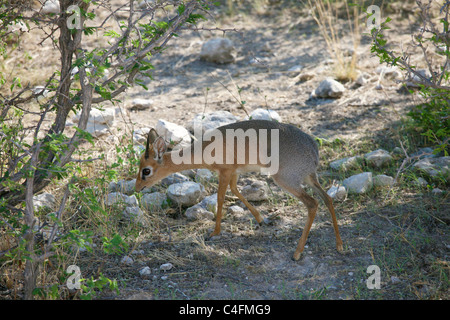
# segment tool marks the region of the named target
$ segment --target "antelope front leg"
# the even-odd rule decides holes
[[[216,222],[214,231],[211,233],[210,237],[216,236],[220,234],[221,228],[222,210],[225,197],[225,194],[229,183],[231,175],[230,172],[219,172],[219,183],[217,195],[217,203]]]

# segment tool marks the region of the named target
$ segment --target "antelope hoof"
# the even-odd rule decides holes
[[[301,257],[301,253],[299,253],[295,252],[292,258],[293,261],[298,261]]]
[[[216,239],[220,237],[220,232],[213,232],[208,236],[206,236],[205,240],[207,241],[211,241]]]
[[[265,217],[264,217],[262,221],[260,222],[259,223],[260,226],[269,225],[271,225],[273,222],[274,221],[269,218]]]

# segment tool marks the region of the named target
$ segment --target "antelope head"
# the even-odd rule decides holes
[[[151,129],[148,135],[147,139],[145,152],[141,155],[139,171],[136,180],[135,190],[138,192],[146,187],[150,187],[169,174],[170,174],[165,166],[164,154],[166,153],[167,147],[165,140],[156,133],[157,130]]]

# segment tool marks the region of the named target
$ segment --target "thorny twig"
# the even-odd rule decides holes
[[[414,42],[416,46],[421,47],[425,61],[432,76],[431,79],[426,77],[426,76],[410,65],[407,54],[404,51],[400,60],[392,50],[388,50],[387,45],[382,46],[378,40],[378,35],[381,34],[381,29],[373,31],[372,38],[374,45],[383,51],[383,53],[387,54],[391,60],[395,62],[408,72],[409,78],[408,80],[418,84],[435,89],[450,90],[450,86],[442,85],[441,83],[444,76],[447,71],[445,67],[447,66],[449,58],[450,39],[448,37],[448,19],[450,2],[448,0],[441,9],[441,14],[445,9],[446,15],[443,19],[444,28],[443,33],[440,33],[435,26],[430,20],[428,12],[430,6],[424,6],[421,1],[416,1],[421,11],[422,20],[424,25],[421,29],[421,35],[417,36],[418,44]],[[426,49],[423,45],[421,40],[425,32],[429,32],[436,36],[436,41],[441,41],[445,42],[447,55],[445,66],[439,75],[439,79],[438,81],[435,73],[434,75],[428,56]],[[431,29],[425,28],[428,23]],[[413,78],[415,75],[416,79]]]
[[[432,155],[432,152],[424,153],[411,157],[410,157],[405,149],[401,140],[399,140],[400,144],[405,156],[405,158],[397,171],[396,175],[383,201],[385,203],[387,199],[395,184],[397,183],[400,173],[404,171],[405,166],[407,163],[414,162],[414,160],[418,159],[427,155]]]

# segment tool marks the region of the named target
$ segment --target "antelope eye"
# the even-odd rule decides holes
[[[144,168],[142,172],[144,176],[150,175],[151,171],[149,168]]]

